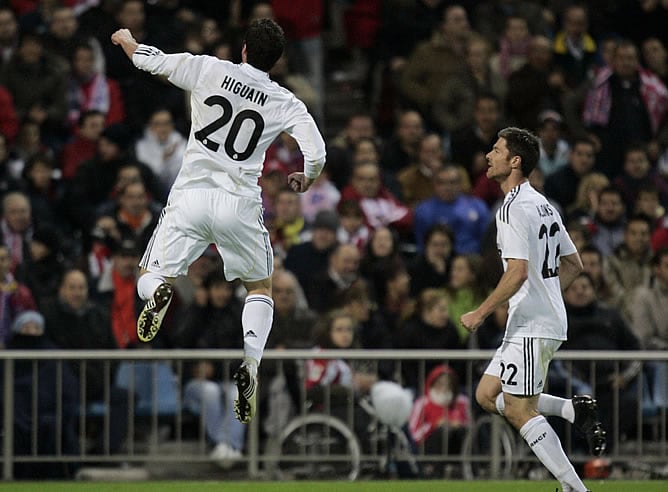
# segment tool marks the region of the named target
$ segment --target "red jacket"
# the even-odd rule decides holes
[[[403,233],[412,233],[413,219],[413,214],[411,210],[394,196],[386,187],[382,186],[375,198],[369,198],[361,196],[351,185],[347,185],[342,191],[340,201],[347,200],[353,200],[359,203],[364,213],[366,224],[372,229],[384,226],[390,226]]]
[[[271,3],[276,20],[284,30],[287,38],[291,40],[301,40],[316,37],[321,34],[323,22],[323,0],[273,0]]]

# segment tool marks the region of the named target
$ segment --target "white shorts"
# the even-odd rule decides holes
[[[229,281],[238,278],[244,281],[257,281],[270,277],[273,271],[273,254],[268,232],[263,223],[261,202],[250,198],[231,195],[224,191],[213,189],[173,190],[139,264],[143,269],[169,277],[175,277],[186,274],[190,265],[199,258],[210,244],[215,244],[224,264],[224,274]]]
[[[526,338],[515,337],[504,339],[486,369],[484,373],[501,378],[503,392],[515,395],[530,396],[542,393],[546,379],[549,364],[563,341],[543,338]]]

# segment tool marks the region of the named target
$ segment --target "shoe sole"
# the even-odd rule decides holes
[[[137,334],[140,341],[145,342],[151,341],[157,334],[161,326],[163,320],[171,303],[173,295],[173,288],[168,284],[164,283],[159,286],[151,299],[147,301],[138,318],[137,323]],[[156,301],[156,297],[160,297],[165,304],[161,310],[156,313],[153,311],[157,305]]]
[[[603,455],[606,449],[607,445],[607,441],[606,432],[600,424],[596,424],[592,432],[589,440],[591,444],[590,449],[591,454],[595,456],[599,457]]]
[[[234,409],[236,417],[241,423],[248,424],[252,419],[255,412],[255,406],[250,402],[255,398],[256,392],[256,384],[254,378],[252,378],[247,368],[242,365],[233,376],[238,390],[238,398],[234,403]]]

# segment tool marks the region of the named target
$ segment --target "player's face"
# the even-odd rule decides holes
[[[486,176],[490,179],[501,181],[506,179],[512,172],[508,147],[504,138],[499,138],[491,150],[486,156],[488,166]]]

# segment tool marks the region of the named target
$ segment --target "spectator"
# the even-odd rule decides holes
[[[380,168],[376,161],[364,161],[355,165],[350,182],[342,191],[341,200],[357,200],[364,213],[366,224],[372,229],[384,226],[392,227],[405,237],[412,226],[413,216],[411,210],[402,203],[382,184]]]
[[[18,45],[19,30],[15,12],[10,6],[3,6],[0,10],[0,67],[5,67],[12,58],[17,49]]]
[[[476,254],[457,255],[452,259],[448,289],[449,298],[448,307],[450,319],[457,329],[462,344],[467,344],[471,334],[461,323],[460,319],[462,315],[475,309],[484,301],[488,294],[488,290],[483,282],[484,263],[482,257]]]
[[[344,128],[330,143],[327,147],[327,171],[330,178],[339,190],[343,189],[349,182],[352,173],[354,162],[354,152],[357,142],[364,138],[373,139],[376,137],[376,133],[374,123],[372,117],[366,113],[354,113],[348,119]]]
[[[426,289],[420,295],[414,315],[403,323],[394,339],[394,349],[460,349],[464,348],[457,331],[456,327],[449,318],[447,294],[443,290],[431,289]],[[402,366],[402,372],[404,385],[415,390],[419,387],[418,374],[418,361],[403,361]],[[425,371],[429,372],[438,365],[438,361],[425,361]],[[464,375],[461,367],[457,367],[456,371],[461,380]]]
[[[493,94],[498,101],[504,101],[507,90],[507,81],[496,72],[492,71],[490,66],[491,48],[487,40],[478,35],[472,35],[467,42],[466,55],[466,67],[446,82],[439,92],[434,103],[434,120],[443,131],[452,134],[475,123],[474,118],[477,97],[484,93]],[[502,108],[498,108],[501,113]]]
[[[424,248],[423,252],[415,257],[409,265],[408,270],[411,279],[410,294],[412,298],[417,298],[421,292],[427,288],[439,288],[447,285],[449,277],[453,252],[454,236],[453,230],[443,224],[434,224],[426,230],[423,240]]]
[[[315,313],[307,306],[304,293],[295,275],[288,270],[275,270],[273,277],[273,292],[272,296],[275,304],[275,312],[272,331],[269,341],[269,348],[305,348],[309,347],[313,338],[313,327],[317,317]]]
[[[104,72],[98,72],[95,67],[95,54],[93,48],[87,44],[82,44],[74,48],[71,54],[71,72],[68,85],[67,98],[68,105],[67,112],[67,119],[70,129],[76,125],[83,111],[94,110],[99,111],[105,115],[105,125],[110,125],[123,122],[125,118],[125,112],[124,101],[119,87],[116,81],[105,76]]]
[[[386,227],[380,227],[372,232],[370,239],[365,248],[360,264],[360,275],[369,282],[373,298],[379,303],[383,303],[386,296],[386,281],[389,274],[397,267],[403,265],[403,259],[401,255],[399,241],[397,233]]]
[[[417,204],[415,211],[415,223],[414,230],[419,253],[423,251],[423,246],[422,240],[427,229],[432,225],[438,223],[446,224],[456,232],[454,249],[457,254],[474,253],[479,252],[481,241],[489,222],[489,210],[483,201],[465,192],[466,171],[459,166],[447,165],[434,175],[434,197]]]
[[[366,225],[364,213],[359,203],[354,200],[341,200],[337,208],[340,222],[340,226],[337,232],[337,241],[343,244],[354,244],[362,253],[371,235],[371,229]]]
[[[500,111],[500,103],[492,93],[481,93],[476,96],[473,118],[473,124],[464,127],[453,134],[451,140],[453,161],[464,166],[467,171],[470,181],[475,185],[471,193],[483,200],[490,207],[503,196],[498,184],[486,177],[487,162],[485,156],[491,150],[500,129],[501,116]]]
[[[417,109],[424,115],[432,115],[434,100],[440,89],[452,76],[464,68],[464,54],[470,31],[468,17],[465,9],[459,5],[451,5],[445,8],[441,24],[434,29],[431,39],[419,44],[407,60],[402,72],[400,89],[403,97],[413,108]]]
[[[591,278],[597,297],[599,301],[611,307],[622,306],[623,299],[619,297],[619,292],[613,293],[609,283],[604,274],[604,259],[601,253],[595,246],[588,245],[579,250],[583,266],[583,271],[587,273]]]
[[[593,141],[586,139],[576,139],[572,144],[568,159],[568,165],[561,168],[546,176],[545,189],[545,193],[547,197],[556,201],[563,210],[568,210],[575,200],[580,180],[590,172],[592,171],[595,163],[595,147]]]
[[[597,57],[597,45],[592,36],[588,33],[589,22],[587,8],[581,4],[574,4],[566,7],[562,14],[562,30],[556,33],[553,43],[553,57],[555,65],[561,69],[564,75],[566,84],[569,89],[575,89],[591,77]]]
[[[95,37],[83,35],[79,29],[79,22],[77,14],[73,8],[63,5],[56,5],[51,13],[47,31],[44,36],[45,44],[45,49],[64,60],[70,60],[77,46],[84,44],[88,45],[93,49],[94,55],[94,68],[96,73],[104,73],[105,69],[105,60],[101,45]]]
[[[64,216],[63,202],[64,190],[59,179],[60,174],[58,169],[56,169],[54,160],[45,154],[37,154],[30,159],[23,171],[24,182],[26,183],[25,192],[29,199],[33,216],[37,218],[39,224],[48,224],[58,228],[63,231],[67,231],[67,226]]]
[[[305,220],[301,212],[301,204],[299,194],[290,188],[286,187],[278,192],[275,205],[275,216],[269,228],[272,238],[272,245],[279,254],[285,255],[293,246],[302,242],[302,236],[306,229],[306,225]]]
[[[649,159],[646,147],[643,145],[630,145],[625,151],[624,155],[622,172],[614,179],[614,186],[621,191],[626,209],[630,214],[635,210],[638,194],[641,188],[648,186],[652,186],[658,191],[661,203],[664,207],[668,206],[668,181],[663,177],[653,171]]]
[[[632,216],[625,225],[622,242],[604,262],[604,275],[609,286],[614,299],[619,299],[623,302],[615,306],[619,309],[623,316],[627,316],[630,306],[632,291],[639,286],[649,287],[652,269],[651,264],[652,253],[650,243],[651,223],[645,216]]]
[[[400,171],[397,178],[401,186],[401,192],[402,202],[412,209],[417,203],[426,199],[433,195],[433,174],[443,167],[444,163],[444,157],[441,139],[436,133],[429,133],[422,137],[420,141],[416,160],[408,167]]]
[[[6,245],[9,251],[10,257],[10,271],[21,279],[21,275],[23,262],[30,258],[30,238],[32,234],[33,218],[30,203],[27,196],[21,192],[11,192],[4,195],[2,202],[2,217],[0,221],[0,242]]]
[[[562,345],[562,350],[596,350],[600,351],[619,350],[639,350],[641,345],[617,309],[604,306],[598,302],[592,281],[588,274],[582,272],[564,292],[564,298],[568,320],[568,339]],[[620,440],[634,432],[637,394],[636,377],[640,369],[639,362],[621,362],[613,360],[602,360],[593,365],[589,360],[573,361],[572,374],[582,381],[595,381],[594,389],[603,428],[608,429],[618,428]],[[613,408],[619,408],[620,414],[613,422]],[[618,407],[613,403],[618,398]],[[617,443],[617,438],[609,441]]]
[[[43,306],[42,310],[45,320],[46,335],[61,349],[89,350],[102,349],[116,349],[117,347],[110,325],[109,312],[100,305],[89,300],[88,293],[88,283],[83,272],[75,268],[65,271],[60,284],[57,299]],[[88,360],[86,361],[71,361],[71,367],[78,380],[85,378],[83,382],[77,381],[77,386],[84,383],[87,403],[104,400],[108,405],[108,432],[102,432],[90,450],[91,454],[106,453],[115,454],[119,452],[127,433],[128,423],[128,392],[114,384],[115,365],[107,360]]]
[[[340,200],[341,193],[335,186],[329,178],[326,171],[319,175],[308,190],[300,195],[301,209],[308,226],[312,225],[319,212],[325,210],[335,210]]]
[[[644,350],[668,350],[668,302],[668,253],[668,249],[662,248],[652,257],[652,267],[653,279],[650,285],[637,287],[633,292],[630,304],[630,326]],[[659,361],[652,361],[647,363],[646,369],[651,377],[653,403],[659,408],[668,408],[668,363]]]
[[[601,253],[606,258],[612,254],[617,247],[622,243],[623,239],[626,220],[626,215],[622,197],[620,191],[611,186],[600,191],[598,197],[598,205],[597,212],[594,219],[592,237],[591,242]]]
[[[184,403],[186,407],[203,418],[207,437],[214,445],[209,457],[224,468],[228,468],[241,458],[244,445],[246,427],[235,418],[233,408],[236,391],[233,381],[224,379],[221,364],[216,364],[212,361],[195,361],[190,368],[188,380],[184,388]],[[242,302],[234,296],[234,284],[227,281],[221,271],[214,271],[206,277],[203,284],[208,294],[208,303],[204,306],[193,306],[188,309],[181,333],[178,336],[178,345],[185,348],[212,349],[239,349],[243,347],[241,320]]]
[[[539,123],[538,116],[541,111],[548,109],[559,109],[562,92],[566,89],[563,75],[560,71],[554,69],[552,63],[552,52],[550,40],[543,36],[534,36],[530,44],[526,63],[511,75],[508,81],[508,89],[506,103],[506,107],[508,119],[519,127],[535,130]]]
[[[570,152],[570,146],[566,140],[562,138],[563,130],[561,115],[555,111],[547,110],[540,113],[538,117],[539,123],[537,134],[540,140],[540,154],[538,166],[546,178],[553,173],[567,165]]]
[[[619,41],[615,50],[611,67],[605,67],[598,72],[586,96],[581,116],[587,131],[591,132],[600,141],[601,151],[599,157],[600,170],[612,180],[621,172],[623,161],[623,152],[630,143],[637,142],[656,146],[658,136],[668,113],[668,89],[656,75],[640,66],[636,47],[631,41]]]
[[[668,84],[668,52],[662,41],[655,37],[649,37],[643,41],[641,47],[642,53],[642,57],[644,61],[644,65],[661,79],[664,85]]]
[[[10,251],[6,245],[0,245],[0,294],[4,308],[0,314],[0,347],[5,347],[10,339],[12,332],[12,326],[19,316],[25,312],[36,309],[36,304],[32,294],[27,286],[17,281],[10,270],[11,266]]]
[[[590,172],[582,178],[579,182],[575,199],[571,206],[566,210],[567,216],[569,222],[574,221],[592,230],[594,229],[593,223],[598,212],[599,204],[599,196],[602,190],[611,186],[609,179],[603,173],[595,172]]]
[[[424,393],[414,403],[408,425],[411,437],[417,445],[424,445],[424,451],[426,455],[432,454],[439,455],[445,454],[454,455],[461,451],[466,432],[472,421],[470,409],[470,399],[464,394],[460,392],[459,379],[454,370],[447,365],[442,364],[435,367],[428,373],[424,386]],[[427,464],[427,476],[442,476],[442,473],[435,473],[433,469],[439,464]]]
[[[499,49],[498,53],[493,56],[491,62],[494,72],[500,74],[504,79],[508,80],[513,72],[517,71],[526,63],[532,39],[527,20],[519,14],[511,14],[505,17],[505,27],[498,40]]]
[[[30,259],[24,267],[24,274],[26,285],[32,293],[39,308],[56,298],[60,280],[66,268],[66,262],[63,256],[61,244],[61,233],[51,225],[40,225],[33,232],[30,245]]]
[[[19,125],[19,120],[14,103],[12,94],[4,87],[0,85],[0,133],[4,135],[10,142],[13,142],[18,133]],[[0,11],[0,20],[1,18],[1,9]]]
[[[274,159],[270,160],[265,160],[260,180],[261,188],[261,192],[264,223],[271,224],[275,218],[275,207],[278,194],[286,187],[288,174],[286,166],[277,160]]]
[[[21,37],[16,54],[0,73],[0,81],[12,94],[17,112],[20,119],[30,118],[38,124],[51,137],[57,136],[61,137],[62,127],[66,112],[66,73],[62,65],[49,54],[44,52],[44,43],[38,34],[25,33]]]
[[[339,220],[335,211],[321,211],[317,215],[311,229],[311,239],[294,246],[289,250],[284,262],[284,268],[292,272],[298,280],[301,287],[305,291],[311,283],[315,274],[326,269],[329,263],[329,257],[336,247],[337,243],[337,232],[339,225]]]
[[[75,456],[80,454],[77,432],[77,413],[79,402],[79,386],[75,376],[67,364],[53,359],[43,359],[38,361],[28,360],[14,361],[14,434],[13,452],[19,455],[48,455],[61,454],[67,456]],[[6,349],[13,350],[39,351],[59,349],[44,334],[44,318],[38,311],[28,310],[17,316],[12,325],[12,334]],[[72,463],[44,463],[35,462],[14,464],[14,477],[28,479],[54,479],[71,478],[76,465]],[[36,430],[38,439],[33,441]]]
[[[380,160],[380,165],[385,173],[397,174],[398,173],[416,161],[420,144],[424,135],[424,121],[421,114],[417,111],[408,109],[410,110],[404,110],[399,114],[393,134],[385,144],[382,150]]]
[[[14,175],[12,171],[12,164],[10,157],[8,142],[7,138],[4,134],[0,133],[0,194],[5,194],[11,191],[17,191],[22,188],[22,184]]]
[[[81,163],[94,158],[98,149],[99,141],[104,130],[104,126],[105,118],[102,112],[95,110],[90,110],[81,112],[79,119],[78,125],[71,140],[64,145],[61,156],[60,167],[63,179],[70,181],[74,177]]]
[[[349,288],[359,277],[360,252],[355,246],[348,244],[339,244],[328,257],[328,267],[313,275],[304,290],[310,307],[321,314],[332,309],[336,305],[337,299],[345,289]]]

